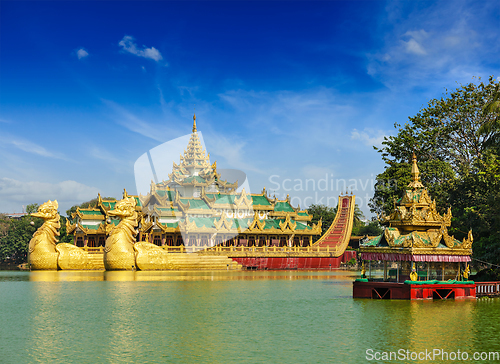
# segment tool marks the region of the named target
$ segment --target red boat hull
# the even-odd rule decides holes
[[[352,251],[346,251],[342,256],[338,257],[244,257],[246,258],[233,257],[232,259],[236,261],[244,267],[248,269],[269,270],[292,269],[335,269],[340,267],[340,264],[348,261],[352,258],[356,258],[356,252]]]

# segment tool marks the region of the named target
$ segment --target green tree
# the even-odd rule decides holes
[[[28,245],[35,231],[43,224],[43,220],[38,218],[33,218],[29,216],[23,216],[22,218],[16,219],[10,219],[9,228],[6,235],[0,239],[0,260],[3,261],[19,264],[27,262]]]
[[[8,219],[4,215],[0,217],[0,261],[9,262],[19,264],[27,262],[27,255],[29,242],[37,229],[43,224],[43,219],[32,217],[28,215],[22,217],[18,219]],[[58,239],[60,243],[73,243],[73,236],[66,234],[66,218],[60,216],[61,227]],[[26,207],[26,213],[35,213],[38,209],[38,204],[31,204]]]
[[[395,124],[398,134],[384,139],[382,148],[378,149],[384,161],[389,164],[409,161],[413,152],[417,153],[420,162],[435,161],[447,162],[456,174],[463,175],[469,172],[475,160],[480,157],[495,134],[494,130],[480,129],[485,125],[494,124],[498,116],[497,112],[485,112],[485,106],[495,98],[499,83],[491,76],[488,82],[470,83],[444,95],[441,99],[432,99],[416,116],[410,117],[408,122],[403,125]]]
[[[312,204],[307,208],[308,213],[314,215],[310,223],[317,224],[321,218],[322,224],[322,231],[321,235],[323,235],[328,229],[332,223],[335,218],[337,211],[337,207],[331,207],[321,204]]]
[[[411,165],[409,162],[414,151],[417,155],[422,182],[429,190],[431,196],[436,199],[438,209],[444,212],[448,207],[452,207],[453,218],[450,230],[460,240],[472,227],[474,236],[474,257],[497,263],[500,259],[500,234],[498,230],[498,220],[500,215],[499,196],[500,186],[498,182],[500,171],[498,167],[499,137],[498,119],[500,111],[495,107],[490,107],[498,102],[499,83],[491,76],[487,82],[471,83],[446,94],[440,99],[434,99],[414,117],[410,117],[405,125],[395,124],[397,135],[384,138],[383,147],[377,148],[386,164],[386,168],[377,178],[375,193],[370,203],[371,211],[378,214],[382,212],[391,213],[394,207],[395,201],[399,199],[410,180]]]
[[[39,205],[35,203],[31,204],[28,204],[26,207],[26,213],[29,214],[34,213],[38,211]]]
[[[0,214],[0,239],[6,235],[8,231],[10,225],[10,221],[5,214]]]

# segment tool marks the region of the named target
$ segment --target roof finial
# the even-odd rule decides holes
[[[417,164],[417,159],[415,153],[416,152],[413,152],[412,161],[412,170],[411,168],[412,181],[408,186],[408,187],[417,188],[424,188],[423,184],[420,182],[419,171]]]
[[[197,132],[196,121],[196,116],[194,112],[193,121],[193,127],[192,132],[194,132],[192,133]]]

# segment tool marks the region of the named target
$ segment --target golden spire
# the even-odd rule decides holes
[[[193,120],[193,127],[192,132],[194,132],[192,133],[197,132],[196,123],[196,116],[194,113]]]
[[[419,188],[424,188],[423,184],[420,182],[419,171],[417,164],[417,159],[415,154],[413,151],[412,164],[411,174],[412,176],[412,182],[407,186],[414,189]]]

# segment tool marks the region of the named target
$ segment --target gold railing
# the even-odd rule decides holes
[[[328,246],[324,247],[319,246],[297,247],[290,247],[286,246],[282,247],[275,247],[277,246],[269,247],[265,246],[261,247],[257,247],[231,246],[227,247],[221,246],[187,246],[189,247],[181,246],[169,246],[165,245],[159,247],[170,253],[190,253],[202,251],[211,252],[229,253],[236,252],[260,252],[264,253],[268,252],[277,253],[308,253],[312,252],[325,253],[338,253],[338,247],[332,247]],[[82,247],[82,249],[90,254],[98,254],[104,252],[104,247],[100,246],[101,247]]]
[[[103,253],[104,251],[104,247],[102,246],[98,247],[84,247],[80,248],[82,249],[90,254],[96,254]]]

